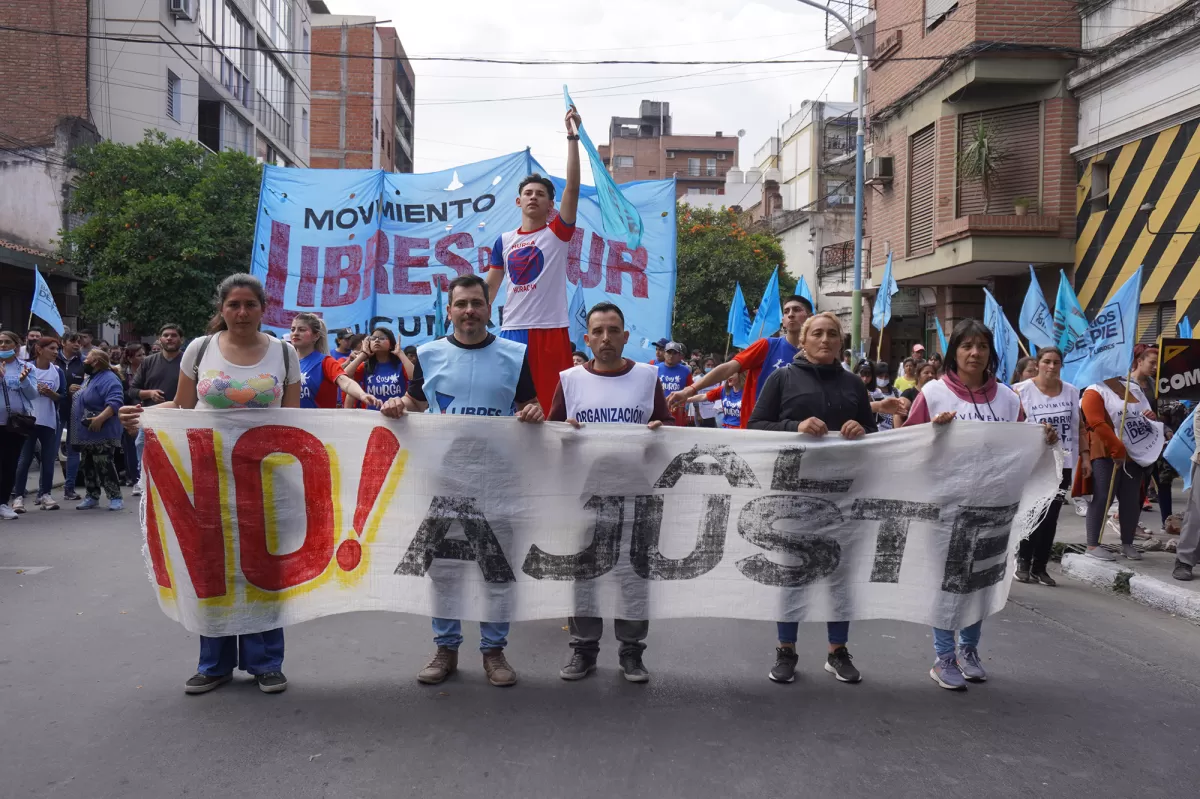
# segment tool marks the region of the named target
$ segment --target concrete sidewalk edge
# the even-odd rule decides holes
[[[1115,590],[1120,582],[1127,583],[1130,598],[1149,607],[1176,615],[1200,624],[1200,593],[1179,587],[1157,578],[1142,575],[1128,565],[1096,560],[1077,553],[1068,553],[1063,556],[1061,565],[1063,574],[1080,581],[1109,590]]]

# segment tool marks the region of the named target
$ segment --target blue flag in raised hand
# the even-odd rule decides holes
[[[568,311],[569,331],[569,336],[572,343],[579,351],[587,351],[585,336],[587,329],[587,311],[584,300],[582,284],[577,284],[571,298]]]
[[[1187,316],[1184,316],[1177,326],[1178,332],[1178,337],[1189,339],[1193,337],[1193,331],[1191,323]]]
[[[893,258],[892,253],[889,252],[872,313],[872,325],[877,329],[882,331],[891,320],[891,297],[900,290],[892,274],[892,264]]]
[[[806,299],[811,304],[814,311],[816,311],[816,304],[813,296],[804,276],[801,275],[796,291],[797,295]]]
[[[60,313],[56,305],[49,287],[35,265],[35,284],[33,297],[31,303],[31,313],[48,323],[60,336],[64,334],[64,327]]]
[[[744,298],[739,281],[735,286],[735,293],[730,307],[727,324],[727,333],[731,336],[732,344],[740,349],[747,347],[751,342],[750,333],[752,325],[750,314],[745,304]]]
[[[624,240],[630,249],[637,249],[640,245],[643,233],[643,221],[635,206],[622,194],[605,165],[595,146],[581,124],[577,131],[590,163],[597,196],[601,211],[603,229],[611,236]],[[564,83],[564,100],[568,109],[575,106]]]
[[[1030,343],[1030,349],[1035,350],[1042,347],[1053,346],[1054,342],[1053,329],[1053,315],[1047,304],[1031,264],[1029,265],[1031,282],[1023,303],[1019,320],[1020,331]]]
[[[1008,384],[1020,356],[1019,351],[1020,345],[1015,331],[1005,316],[1002,309],[988,289],[984,289],[985,297],[984,324],[993,334],[999,362],[996,380]]]
[[[1179,474],[1184,476],[1184,489],[1191,488],[1192,457],[1195,450],[1195,413],[1191,413],[1188,417],[1174,434],[1163,453],[1163,457]]]
[[[749,343],[772,335],[780,330],[782,322],[782,312],[779,297],[778,266],[776,267],[765,289],[748,338]]]
[[[1142,270],[1141,266],[1099,311],[1083,335],[1078,339],[1070,352],[1065,355],[1061,378],[1081,389],[1109,378],[1127,375],[1132,362],[1134,347],[1137,341],[1137,324],[1140,299]]]
[[[1060,278],[1053,318],[1053,328],[1054,346],[1058,347],[1066,358],[1088,327],[1088,322],[1075,293],[1065,276],[1065,272],[1060,269]]]
[[[947,340],[940,321],[941,320],[935,317],[935,327],[938,338],[941,351],[945,356],[948,348]]]

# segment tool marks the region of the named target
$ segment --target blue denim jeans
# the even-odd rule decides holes
[[[281,627],[261,633],[237,636],[210,637],[200,636],[200,653],[198,672],[208,676],[224,676],[232,673],[235,668],[240,668],[252,675],[260,675],[281,670],[284,654],[284,636]]]
[[[57,462],[58,450],[57,429],[39,425],[34,428],[34,432],[26,438],[20,457],[16,473],[13,497],[23,497],[26,493],[28,474],[31,467],[35,446],[40,446],[40,471],[38,496],[50,494],[53,485],[54,469]]]
[[[838,622],[827,622],[827,635],[829,643],[835,645],[845,645],[848,641],[850,621],[840,621]],[[799,624],[798,622],[777,622],[778,639],[780,643],[796,644]]]
[[[435,643],[439,647],[443,646],[455,650],[459,648],[463,641],[461,621],[456,619],[435,618],[431,620]],[[506,647],[510,623],[500,623],[480,622],[480,631],[481,637],[480,650],[497,649],[502,649]]]
[[[67,449],[67,458],[64,477],[64,494],[74,492],[76,485],[76,481],[79,469],[81,454],[68,444]],[[56,433],[56,441],[61,441],[63,431],[66,426],[61,423]]]
[[[940,656],[955,652],[955,631],[938,628],[933,628],[935,653]],[[982,620],[959,631],[959,644],[963,647],[970,647],[977,648],[981,636]]]

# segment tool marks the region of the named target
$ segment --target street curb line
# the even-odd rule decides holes
[[[1200,593],[1175,586],[1156,578],[1140,575],[1133,569],[1111,562],[1099,561],[1080,554],[1068,553],[1063,556],[1061,564],[1063,574],[1080,581],[1109,590],[1115,590],[1120,582],[1127,585],[1130,598],[1149,607],[1200,623]]]

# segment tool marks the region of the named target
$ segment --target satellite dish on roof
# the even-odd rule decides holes
[[[743,137],[744,137],[746,133],[746,129],[739,129],[737,133],[738,138]]]

